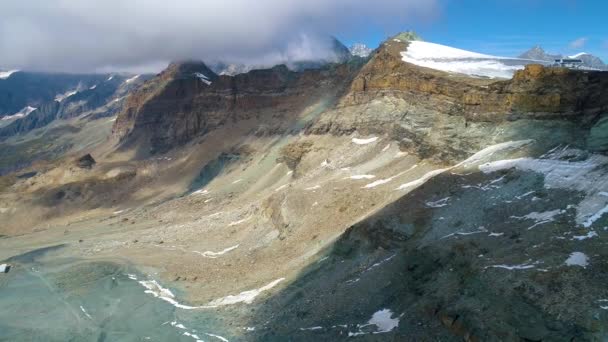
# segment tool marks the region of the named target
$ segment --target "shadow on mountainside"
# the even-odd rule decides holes
[[[576,230],[575,207],[583,197],[580,192],[545,188],[542,174],[511,169],[488,174],[478,173],[463,175],[448,172],[441,174],[371,217],[349,228],[333,246],[286,288],[261,304],[248,325],[256,328],[245,337],[258,341],[336,341],[355,337],[362,341],[414,341],[453,340],[482,341],[507,340],[536,341],[571,341],[605,339],[608,335],[608,311],[601,309],[601,300],[608,297],[605,285],[608,280],[606,237],[602,234],[590,239],[579,238],[586,233]],[[583,252],[592,258],[589,267],[567,266],[565,262],[574,251]],[[553,217],[537,223],[532,213],[553,213]],[[596,225],[605,226],[608,220],[604,217]]]

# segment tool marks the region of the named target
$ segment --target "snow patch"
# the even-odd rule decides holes
[[[501,170],[513,168],[520,170],[540,173],[544,175],[544,184],[547,189],[565,189],[585,192],[586,196],[576,208],[577,212],[576,222],[588,228],[603,215],[608,212],[608,198],[602,194],[608,185],[608,180],[601,166],[608,166],[608,158],[600,155],[592,155],[585,160],[579,161],[571,161],[562,159],[579,155],[581,151],[565,149],[552,157],[556,159],[543,159],[523,158],[495,161],[479,165],[479,170],[485,173],[490,173]]]
[[[579,266],[585,268],[587,267],[589,263],[589,259],[587,255],[581,252],[573,252],[565,262],[566,266]]]
[[[147,289],[144,292],[169,303],[175,307],[180,309],[191,310],[196,309],[201,307],[188,306],[181,304],[175,299],[175,295],[168,289],[161,286],[157,281],[153,280],[148,280],[144,281],[139,281],[138,283]]]
[[[253,217],[249,217],[247,218],[231,222],[228,226],[229,226],[229,227],[238,225],[243,223],[246,222],[252,218]]]
[[[418,179],[407,183],[403,184],[394,190],[406,190],[420,186],[427,182],[430,179],[452,168],[447,168],[445,169],[439,169],[431,171],[427,173]]]
[[[211,85],[212,83],[208,77],[202,73],[198,72],[197,72],[193,74],[203,82],[208,85]]]
[[[80,309],[83,312],[87,318],[92,319],[92,317],[85,309],[81,304]]]
[[[511,78],[516,70],[524,69],[525,65],[539,61],[494,56],[472,52],[443,45],[428,42],[416,41],[410,41],[407,50],[401,53],[402,61],[420,66],[448,72],[460,73],[468,75],[495,78]]]
[[[67,93],[55,95],[57,96],[55,98],[54,100],[58,102],[61,102],[70,97],[78,93],[78,90],[72,90],[70,91],[65,92]]]
[[[353,137],[352,142],[358,145],[364,145],[376,142],[379,138],[377,137],[373,137],[366,139],[354,138]]]
[[[349,177],[343,178],[345,179],[349,179],[358,180],[367,179],[367,180],[375,178],[375,176],[373,175],[354,175]]]
[[[372,318],[367,323],[375,325],[379,330],[375,333],[384,333],[389,332],[398,327],[399,323],[399,317],[393,318],[393,312],[388,309],[383,309],[373,314]]]
[[[241,245],[236,245],[231,247],[230,247],[223,250],[219,252],[206,251],[204,252],[194,251],[194,253],[196,253],[208,258],[217,258],[217,257],[227,253],[238,248]]]
[[[133,76],[133,77],[126,80],[125,79],[125,83],[127,83],[128,84],[133,82],[138,79],[141,75],[137,75]]]
[[[447,206],[450,199],[450,197],[445,197],[447,198],[444,198],[434,202],[426,202],[425,205],[430,208],[438,208]]]
[[[10,120],[22,118],[27,116],[37,109],[37,108],[29,106],[26,106],[18,112],[12,115],[3,117],[2,118],[1,120]]]
[[[11,70],[7,71],[0,71],[0,79],[7,79],[13,74],[17,72],[19,72],[19,70]]]
[[[242,292],[237,295],[231,295],[211,301],[206,307],[214,307],[230,305],[236,304],[240,303],[251,304],[257,296],[266,291],[270,290],[281,282],[285,280],[285,278],[280,278],[258,289],[251,290]]]
[[[599,237],[599,236],[595,231],[591,231],[586,234],[587,235],[574,236],[573,235],[572,240],[576,240],[580,241],[593,238],[595,237]]]

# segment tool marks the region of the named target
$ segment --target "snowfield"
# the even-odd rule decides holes
[[[471,76],[495,78],[511,78],[517,70],[524,69],[525,65],[535,63],[547,64],[546,62],[540,61],[495,56],[478,53],[429,42],[415,41],[411,41],[406,51],[401,53],[403,61],[420,66],[448,72],[465,74]]]

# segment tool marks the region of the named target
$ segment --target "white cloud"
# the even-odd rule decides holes
[[[570,42],[569,47],[572,49],[579,49],[584,48],[588,41],[588,38],[586,37],[582,37]]]
[[[415,23],[436,16],[438,9],[438,0],[171,0],[1,0],[0,5],[0,60],[5,68],[16,67],[23,69],[66,71],[89,71],[114,69],[155,68],[171,60],[197,58],[207,60],[224,59],[261,62],[328,53],[326,36],[330,34],[352,34],[365,31],[367,25],[380,25],[389,30],[412,27]]]

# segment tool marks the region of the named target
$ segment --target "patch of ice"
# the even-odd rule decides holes
[[[353,137],[352,142],[358,145],[364,145],[376,142],[379,138],[377,137],[373,137],[366,139],[354,138]]]
[[[572,252],[568,258],[564,263],[568,266],[579,266],[585,268],[587,267],[589,263],[589,259],[587,255],[581,252]]]
[[[227,253],[238,248],[241,245],[237,245],[230,247],[223,250],[219,252],[215,252],[209,251],[204,252],[194,251],[194,253],[196,253],[208,258],[217,258],[217,257]]]
[[[280,278],[258,289],[251,290],[242,292],[237,295],[231,295],[211,301],[206,307],[214,307],[230,305],[241,303],[251,304],[257,296],[266,291],[270,290],[284,280],[286,278]]]

